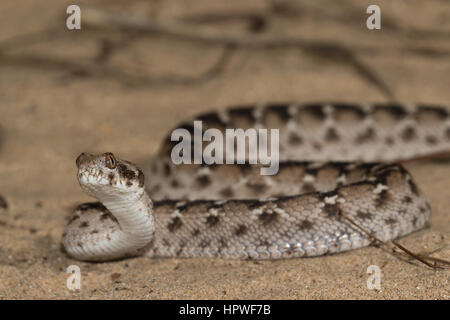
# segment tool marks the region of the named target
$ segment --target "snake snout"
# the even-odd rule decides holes
[[[83,152],[77,157],[76,162],[77,168],[80,168],[80,165],[87,162],[92,156],[90,154]]]

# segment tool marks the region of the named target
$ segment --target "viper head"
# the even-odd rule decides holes
[[[77,157],[76,162],[78,170],[78,180],[83,190],[90,195],[97,197],[111,196],[127,194],[140,194],[144,188],[144,176],[141,170],[135,165],[127,161],[117,159],[111,152],[95,155],[86,153],[82,153]]]

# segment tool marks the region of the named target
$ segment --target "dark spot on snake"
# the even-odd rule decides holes
[[[62,236],[63,238],[67,236],[67,232],[63,232]]]
[[[362,107],[361,109],[361,106],[349,104],[342,104],[338,103],[340,104],[333,104],[334,108],[335,108],[335,112],[350,112],[357,116],[361,121],[366,115],[366,113]]]
[[[437,138],[433,136],[430,135],[426,137],[426,141],[429,145],[433,145],[437,144]]]
[[[0,195],[0,208],[6,209],[8,208],[8,204],[3,196]]]
[[[411,192],[416,195],[419,195],[419,193],[418,189],[416,185],[412,180],[408,180],[408,182]]]
[[[383,185],[387,185],[387,180],[390,175],[394,169],[394,167],[385,166],[376,170],[376,172],[374,172],[375,175],[378,183],[380,183]]]
[[[84,222],[80,223],[79,227],[81,228],[85,228],[89,226],[89,223],[86,221],[82,221]]]
[[[401,174],[404,179],[406,177],[409,176],[409,174],[406,170],[402,165],[397,165],[398,170]]]
[[[423,207],[420,207],[419,209],[421,213],[425,213],[426,211],[427,210]]]
[[[416,216],[414,216],[412,220],[413,221],[411,221],[414,226],[418,226],[417,225],[418,220]]]
[[[107,219],[111,220],[115,222],[117,222],[117,219],[109,212],[105,212],[100,216],[100,220],[103,221]]]
[[[405,196],[402,201],[404,202],[402,203],[406,203],[408,204],[413,202],[412,198],[408,196]]]
[[[277,213],[272,211],[273,212],[264,211],[263,213],[259,215],[258,219],[264,224],[262,225],[267,225],[273,223],[277,220],[278,216],[278,214]]]
[[[248,188],[252,189],[253,192],[257,194],[261,193],[268,187],[263,183],[257,183],[247,182],[246,185]]]
[[[377,111],[385,111],[389,113],[393,117],[397,120],[399,120],[405,117],[408,113],[403,106],[397,104],[385,105],[380,105],[376,104],[375,106],[374,104],[374,110]]]
[[[172,200],[168,201],[164,200],[165,203],[173,206],[173,205],[181,212],[183,212],[200,205],[208,205],[211,207],[216,207],[216,206],[212,200],[194,200],[189,202],[185,202],[173,201]]]
[[[115,177],[113,173],[112,173],[108,175],[108,177],[110,185],[112,185],[114,177]]]
[[[390,193],[387,191],[389,190],[384,190],[380,192],[376,198],[375,202],[375,206],[378,208],[383,206],[388,202],[390,198]]]
[[[235,235],[238,236],[244,235],[247,232],[248,228],[244,225],[239,225],[239,226],[235,231]]]
[[[179,246],[179,248],[176,253],[176,256],[180,256],[183,251],[184,247],[186,246],[186,242],[184,241],[180,241]]]
[[[319,120],[323,121],[324,120],[326,116],[324,111],[323,109],[323,105],[319,104],[306,104],[308,105],[303,105],[299,111],[302,112],[307,112],[309,113]]]
[[[305,169],[305,176],[306,174],[311,175],[315,177],[317,177],[319,170],[319,168],[309,168]]]
[[[313,184],[309,183],[304,183],[304,185],[302,187],[302,191],[305,193],[310,193],[316,191],[316,189]]]
[[[93,232],[92,230],[90,234],[96,234],[100,232],[97,230],[93,230]]]
[[[292,161],[287,160],[283,160],[283,161],[279,163],[279,168],[280,170],[289,169],[294,169],[300,167],[305,167],[310,163],[308,162],[295,161],[291,160]]]
[[[107,212],[109,210],[100,202],[88,202],[90,203],[85,203],[81,204],[76,207],[76,211],[81,211],[79,212],[83,213],[88,210],[95,210],[103,212]]]
[[[73,222],[81,217],[77,216],[79,215],[74,215],[69,219],[68,224],[74,223]]]
[[[405,127],[402,133],[402,137],[404,141],[410,141],[415,138],[417,137],[417,136],[416,132],[414,128],[410,126],[406,126],[408,127]]]
[[[237,200],[236,202],[244,204],[246,204],[247,208],[251,210],[260,207],[262,204],[262,202],[257,200],[251,199],[243,199],[241,200]]]
[[[349,169],[348,168],[350,164],[351,163],[345,162],[339,162],[335,163],[331,163],[327,165],[330,166],[333,168],[337,169],[339,172],[338,171],[338,176],[344,175],[345,176],[349,173]],[[359,166],[355,168],[355,169],[360,167]]]
[[[444,120],[448,115],[449,114],[447,110],[443,108],[439,107],[427,106],[419,106],[417,107],[416,118],[419,118],[421,113],[434,113],[436,117],[441,119]]]
[[[130,170],[123,164],[119,164],[118,167],[119,174],[123,177],[127,179],[134,179],[136,175],[134,171]]]
[[[267,106],[266,110],[270,112],[272,112],[278,115],[279,118],[284,121],[288,121],[291,117],[288,111],[288,106],[284,104],[273,104],[268,106]]]
[[[170,242],[165,238],[163,238],[162,241],[163,245],[167,247],[171,246],[170,245]]]
[[[196,180],[200,185],[201,187],[205,187],[211,184],[211,180],[209,176],[205,175],[201,175],[196,178]]]
[[[219,220],[220,220],[219,217],[211,215],[207,217],[206,222],[209,227],[212,227],[218,224]]]
[[[311,229],[313,225],[314,224],[307,220],[302,221],[299,225],[298,223],[298,226],[299,230],[303,231],[307,231]]]
[[[325,136],[325,140],[329,142],[335,142],[339,141],[340,138],[335,128],[328,128],[328,129]]]
[[[357,144],[361,144],[369,141],[374,139],[375,135],[375,132],[373,128],[372,127],[368,127],[364,132],[359,134],[356,138],[355,141]]]
[[[195,237],[198,236],[200,234],[200,230],[197,228],[193,230],[191,234],[193,234],[191,235]]]
[[[370,219],[372,218],[372,214],[368,212],[365,212],[361,210],[358,210],[357,215],[356,213],[356,217],[362,219],[367,220],[365,219]]]
[[[220,250],[222,248],[226,248],[228,247],[228,243],[227,242],[224,238],[220,238],[219,241],[219,246]]]
[[[180,218],[178,217],[174,217],[171,222],[167,225],[168,230],[171,232],[173,232],[178,229],[181,228],[182,224],[183,224]]]
[[[165,199],[163,200],[155,201],[154,204],[154,208],[158,208],[162,206],[173,206],[179,201],[175,200],[169,199]]]
[[[127,186],[130,187],[132,186],[132,183],[129,179],[126,183]]]
[[[229,198],[233,197],[234,194],[231,188],[232,187],[229,187],[225,188],[220,191],[220,195],[225,198]]]
[[[138,177],[139,187],[143,187],[145,182],[145,177],[143,173],[139,168],[138,170]]]
[[[174,181],[173,179],[170,183],[171,187],[175,188],[179,188],[180,186],[180,185],[179,181],[178,181],[174,179]]]
[[[376,184],[375,182],[371,181],[358,181],[351,184],[352,187],[361,186],[375,186]]]
[[[327,214],[328,217],[339,217],[341,213],[341,211],[338,205],[334,204],[327,204],[323,207],[323,211]]]
[[[300,145],[303,141],[301,137],[297,134],[295,133],[290,133],[288,139],[289,144],[296,145]]]
[[[81,242],[77,242],[77,246],[81,248],[83,248],[83,246]]]
[[[388,219],[384,219],[384,222],[387,224],[391,225],[397,223],[397,220],[394,218],[386,218]]]
[[[244,176],[248,174],[248,172],[252,169],[252,165],[248,163],[242,163],[244,164],[239,164],[238,166],[241,172]]]

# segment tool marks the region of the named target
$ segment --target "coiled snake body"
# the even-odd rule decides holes
[[[349,222],[349,219],[383,241],[388,241],[425,227],[430,217],[430,206],[407,171],[397,162],[407,159],[450,151],[450,114],[447,108],[435,106],[379,104],[358,105],[357,104],[277,104],[243,107],[200,115],[204,128],[280,128],[280,172],[273,176],[260,176],[258,166],[242,165],[173,165],[169,155],[173,144],[168,137],[146,170],[146,176],[132,163],[117,159],[110,153],[95,156],[83,153],[77,159],[78,179],[83,190],[101,201],[79,205],[71,217],[62,238],[65,249],[70,256],[80,260],[101,261],[139,255],[155,257],[211,257],[241,259],[271,259],[313,256],[341,252],[369,245],[372,241],[366,234]],[[177,126],[192,131],[192,121]]]

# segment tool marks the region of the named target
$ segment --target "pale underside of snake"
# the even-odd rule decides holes
[[[450,108],[434,106],[385,104],[301,104],[290,103],[247,106],[203,114],[194,119],[203,121],[203,129],[212,128],[276,128],[280,130],[280,168],[278,174],[271,176],[260,176],[259,167],[254,165],[174,165],[169,154],[175,143],[166,138],[159,151],[146,169],[146,176],[132,163],[117,159],[110,153],[95,156],[83,153],[77,158],[78,178],[82,190],[101,201],[79,205],[71,217],[61,239],[65,249],[72,258],[91,261],[102,261],[140,255],[155,257],[209,257],[239,259],[273,259],[316,256],[341,252],[366,246],[373,242],[369,236],[351,223],[349,219],[382,241],[389,241],[425,227],[430,219],[430,206],[408,172],[398,162],[405,160],[450,151]],[[193,131],[193,122],[189,121],[176,127]]]

